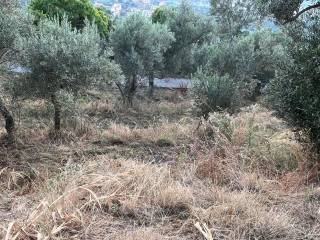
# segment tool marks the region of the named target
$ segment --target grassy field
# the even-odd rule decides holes
[[[0,145],[0,239],[93,239],[130,240],[229,239],[320,239],[320,189],[317,185],[318,164],[306,138],[295,133],[281,120],[275,117],[272,112],[257,104],[245,108],[235,115],[224,113],[212,114],[208,122],[201,122],[196,116],[192,98],[180,91],[158,90],[156,100],[149,100],[141,93],[133,109],[122,107],[114,93],[91,92],[64,112],[69,118],[63,122],[64,130],[57,135],[50,129],[52,109],[41,101],[25,101],[15,105],[19,139],[15,147]]]

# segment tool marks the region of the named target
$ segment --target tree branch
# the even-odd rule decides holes
[[[316,3],[307,7],[296,14],[291,18],[286,21],[285,24],[286,24],[295,20],[304,13],[308,11],[316,8],[320,8],[320,2]]]
[[[6,57],[6,55],[8,55],[10,51],[10,49],[8,48],[3,48],[5,49],[0,49],[0,65],[6,62],[7,62]]]

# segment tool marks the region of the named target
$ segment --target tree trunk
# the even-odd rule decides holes
[[[14,142],[15,138],[15,123],[14,119],[12,115],[9,111],[5,106],[4,103],[0,97],[0,114],[4,117],[5,121],[5,129],[6,129],[9,142]]]
[[[149,76],[149,96],[152,97],[153,97],[154,89],[154,75],[152,72]]]
[[[51,96],[51,100],[54,107],[54,128],[56,131],[60,131],[61,127],[61,106],[58,100],[57,99],[56,94],[54,94]]]
[[[127,102],[128,106],[132,107],[133,105],[133,98],[135,94],[137,87],[137,80],[135,76],[133,76],[128,82],[126,88],[126,92],[125,90],[126,94]]]

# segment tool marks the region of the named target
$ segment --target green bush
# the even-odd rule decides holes
[[[264,87],[274,76],[275,72],[285,53],[284,47],[286,39],[282,33],[272,33],[270,30],[262,29],[253,33],[246,34],[236,37],[232,40],[221,39],[217,38],[209,44],[205,44],[196,50],[195,55],[195,62],[208,73],[223,75],[228,74],[232,78],[239,88],[240,93],[244,99],[254,100],[260,93],[260,88]]]
[[[194,81],[193,91],[195,98],[196,105],[200,110],[200,115],[206,119],[208,119],[210,112],[214,112],[221,111],[229,109],[230,110],[234,107],[236,102],[235,97],[236,86],[234,82],[228,75],[222,76],[215,74],[212,75],[202,71],[203,70],[199,70],[194,77],[195,83]]]

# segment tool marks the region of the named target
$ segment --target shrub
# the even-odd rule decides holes
[[[228,109],[232,109],[235,104],[235,94],[236,86],[232,79],[228,75],[222,76],[215,74],[211,75],[201,70],[199,70],[194,77],[195,82],[193,90],[195,97],[197,106],[200,110],[200,114],[206,119],[209,117],[209,113]]]
[[[236,37],[235,36],[232,40],[216,38],[211,43],[205,44],[196,50],[195,55],[195,60],[200,68],[201,67],[212,74],[216,74],[223,75],[228,74],[235,82],[238,86],[242,96],[245,99],[254,100],[260,93],[260,89],[264,87],[274,76],[280,62],[282,62],[285,54],[285,48],[286,38],[283,33],[273,33],[269,30],[263,29],[252,33]]]

